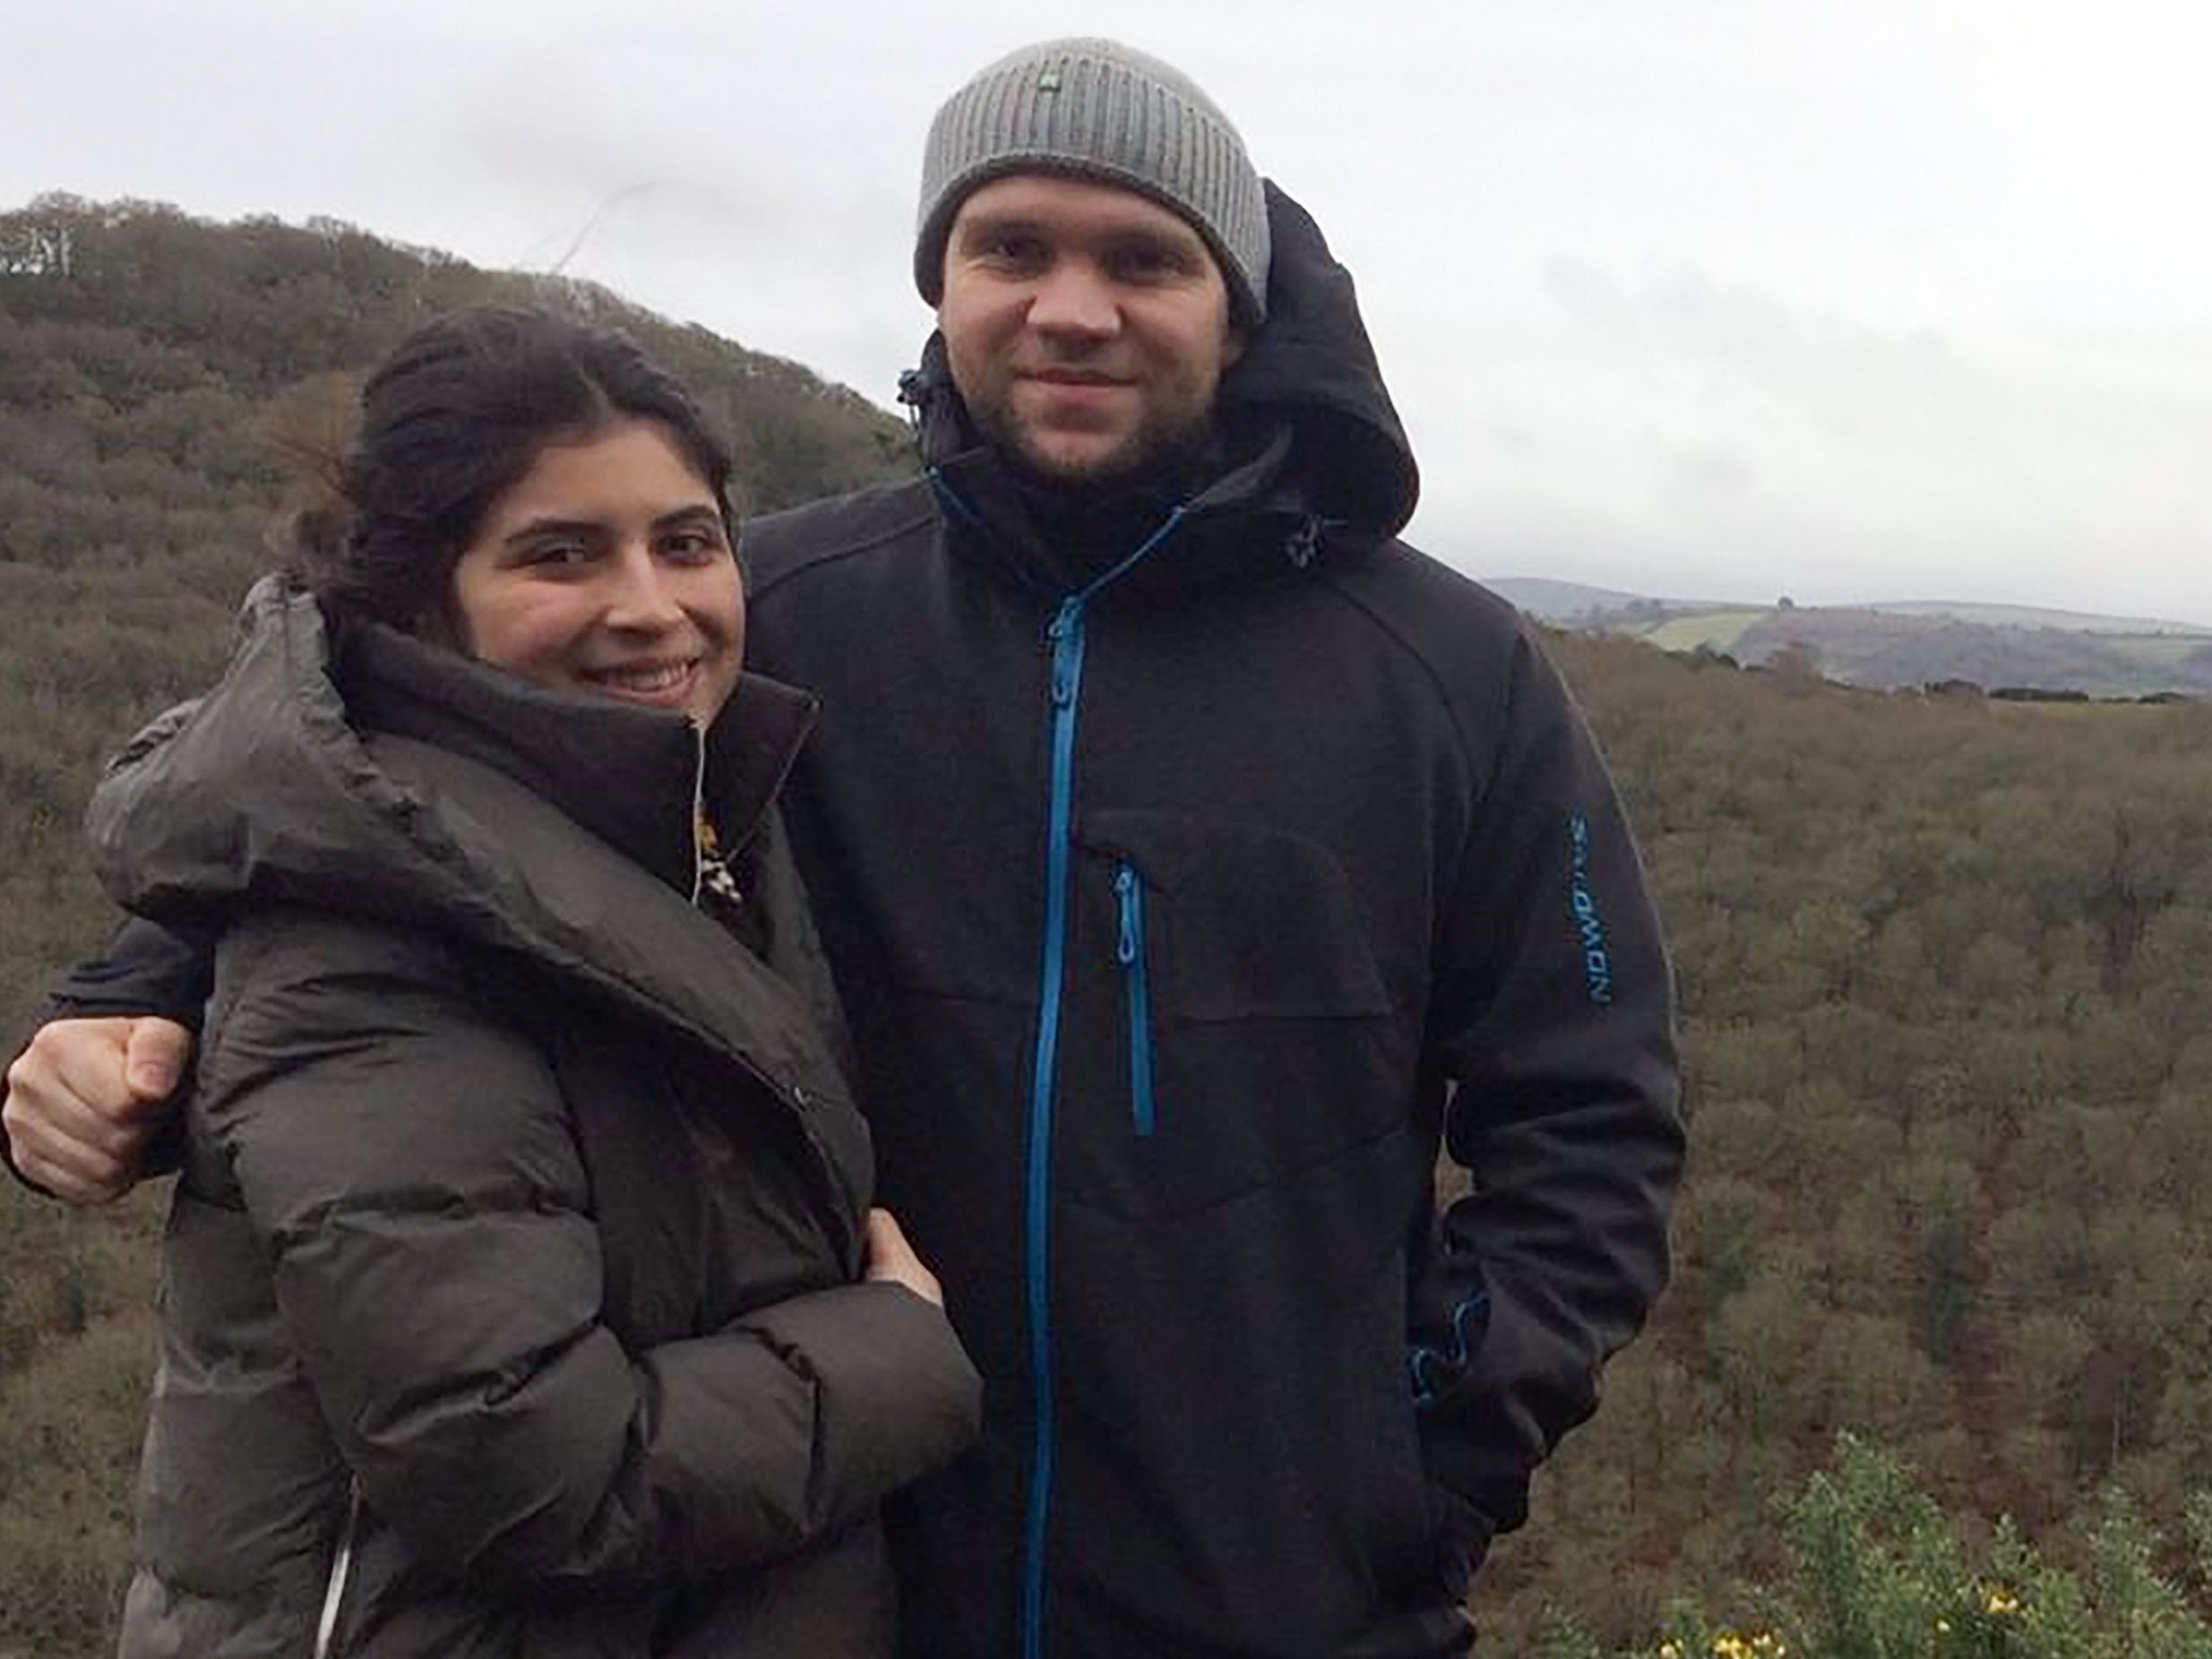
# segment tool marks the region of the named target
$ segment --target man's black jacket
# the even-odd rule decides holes
[[[921,407],[925,478],[770,517],[750,532],[753,660],[821,693],[825,713],[790,794],[802,864],[855,1026],[888,1195],[948,1284],[954,1319],[989,1382],[984,1448],[916,1494],[916,1567],[905,1581],[908,1646],[925,1654],[1421,1653],[1455,1646],[1467,1557],[1522,1515],[1530,1470],[1594,1406],[1602,1361],[1638,1328],[1665,1275],[1665,1220],[1680,1157],[1669,974],[1630,835],[1586,726],[1527,629],[1508,606],[1392,537],[1415,500],[1415,468],[1360,326],[1349,281],[1304,212],[1276,195],[1270,317],[1225,383],[1218,441],[1173,491],[1090,501],[1024,486],[973,441],[934,343],[909,391]],[[1440,1221],[1431,1195],[1441,1137],[1475,1185]]]

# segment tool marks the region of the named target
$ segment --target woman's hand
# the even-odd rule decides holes
[[[941,1310],[945,1305],[942,1288],[935,1275],[922,1262],[891,1212],[877,1207],[869,1210],[865,1221],[866,1259],[865,1279],[896,1282]]]

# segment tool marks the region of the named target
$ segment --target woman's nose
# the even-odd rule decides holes
[[[608,565],[606,617],[609,626],[656,630],[664,628],[682,620],[683,612],[668,574],[647,546],[625,546],[619,557]]]

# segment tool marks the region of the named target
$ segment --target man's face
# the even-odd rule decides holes
[[[948,236],[939,319],[956,388],[986,437],[1034,472],[1067,483],[1108,483],[1139,475],[1193,443],[1209,423],[1220,375],[1242,354],[1243,336],[1231,327],[1227,288],[1218,265],[1198,232],[1175,212],[1126,189],[1052,176],[1027,174],[999,178],[975,190],[961,203]]]

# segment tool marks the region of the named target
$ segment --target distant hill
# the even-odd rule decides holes
[[[1543,578],[1483,578],[1485,584],[1528,614],[1554,622],[1574,623],[1589,616],[1625,610],[1634,606],[1661,604],[1633,593]]]
[[[2212,694],[2212,628],[2180,622],[2104,616],[2026,606],[1942,601],[1901,601],[1855,606],[1771,606],[1657,597],[1541,579],[1487,579],[1487,585],[1533,615],[1559,625],[1629,633],[1670,650],[1721,653],[1748,666],[1768,665],[1784,653],[1839,683],[1895,690],[1948,682],[2106,698]]]
[[[2212,639],[2212,626],[2169,620],[2118,617],[2025,606],[1949,601],[1897,601],[1879,603],[1864,608],[1892,614],[1941,616],[1993,626],[2131,635],[2174,634]]]
[[[288,479],[271,436],[343,405],[354,376],[427,317],[467,303],[538,304],[624,330],[686,382],[736,443],[741,509],[762,511],[910,469],[903,422],[797,365],[656,315],[594,284],[558,276],[483,271],[448,254],[387,241],[340,221],[319,218],[296,228],[265,217],[218,225],[151,202],[99,203],[54,193],[0,217],[0,449],[22,493],[117,500],[194,497],[206,506],[244,505],[281,491]],[[61,568],[93,551],[82,537],[23,537],[21,521],[0,520],[18,539],[0,546],[0,557]]]

